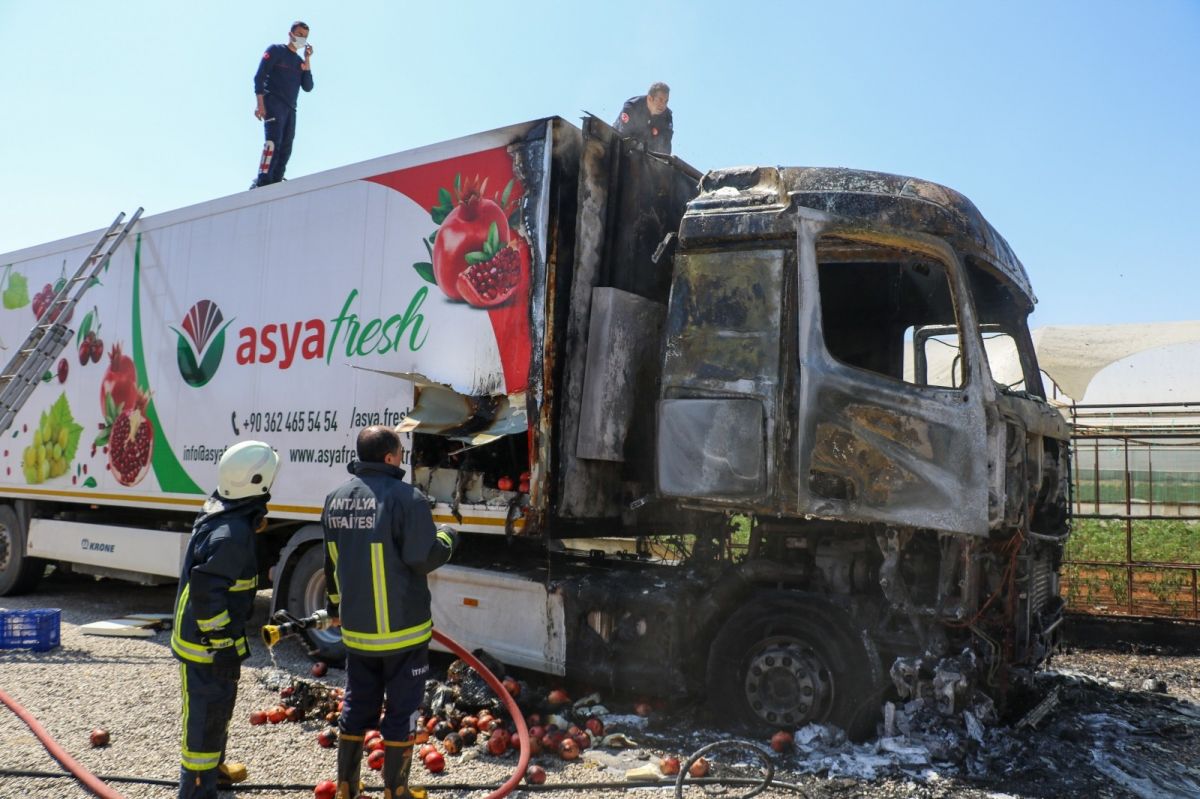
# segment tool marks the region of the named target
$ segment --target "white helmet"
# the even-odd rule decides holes
[[[238,443],[228,448],[221,457],[218,466],[218,494],[225,499],[237,499],[263,495],[269,492],[278,470],[280,457],[271,446],[261,441],[248,440]]]

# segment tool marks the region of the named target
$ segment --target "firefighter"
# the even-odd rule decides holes
[[[414,742],[414,724],[428,674],[428,643],[432,635],[430,596],[426,575],[450,560],[458,536],[450,527],[435,528],[427,498],[403,479],[403,450],[399,434],[391,427],[371,426],[361,430],[356,443],[358,460],[349,463],[350,479],[326,498],[323,513],[327,610],[333,624],[339,625],[347,654],[347,688],[338,725],[337,799],[353,799],[361,793],[360,774],[365,732],[378,726],[385,742],[383,770],[385,799],[424,798],[425,789],[408,785]]]
[[[183,728],[179,798],[184,799],[215,799],[218,788],[245,779],[245,767],[238,763],[224,763],[228,729],[236,698],[242,660],[250,655],[244,627],[251,613],[257,586],[258,566],[256,560],[254,534],[264,529],[270,490],[279,466],[279,456],[267,443],[245,440],[226,449],[218,464],[218,486],[197,517],[187,548],[176,601],[171,647],[179,662],[183,697]]]
[[[673,130],[673,115],[668,106],[670,88],[665,82],[655,82],[649,88],[646,95],[638,95],[627,100],[614,125],[615,129],[625,138],[631,138],[641,142],[647,151],[667,154],[671,153]]]
[[[309,28],[304,22],[296,21],[290,27],[288,44],[270,45],[263,54],[254,77],[254,89],[256,96],[255,117],[264,122],[265,140],[257,176],[250,189],[282,181],[291,152],[295,132],[298,95],[301,88],[308,93],[314,88],[311,67],[312,46],[307,43]]]

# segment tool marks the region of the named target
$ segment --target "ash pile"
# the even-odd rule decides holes
[[[899,775],[928,783],[950,778],[981,787],[1041,795],[1085,795],[1119,786],[1131,796],[1158,799],[1165,797],[1200,797],[1200,707],[1166,696],[1164,682],[1150,678],[1136,691],[1117,682],[1069,671],[1041,671],[1019,703],[1021,712],[1000,720],[992,700],[976,688],[981,678],[972,652],[953,658],[898,658],[890,674],[900,700],[886,703],[876,741],[854,745],[835,727],[813,724],[796,731],[788,765],[798,772],[867,781]]]

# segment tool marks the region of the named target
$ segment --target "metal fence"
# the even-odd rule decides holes
[[[1073,428],[1072,481],[1073,532],[1064,559],[1062,589],[1070,610],[1083,613],[1200,620],[1200,403],[1163,403],[1155,404],[1077,405],[1069,409]]]

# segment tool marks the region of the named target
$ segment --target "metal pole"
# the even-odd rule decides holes
[[[1128,595],[1128,608],[1131,616],[1134,611],[1134,602],[1133,591],[1134,585],[1132,559],[1132,483],[1129,464],[1129,440],[1127,436],[1123,439],[1124,447],[1125,497],[1126,554],[1127,587]]]

